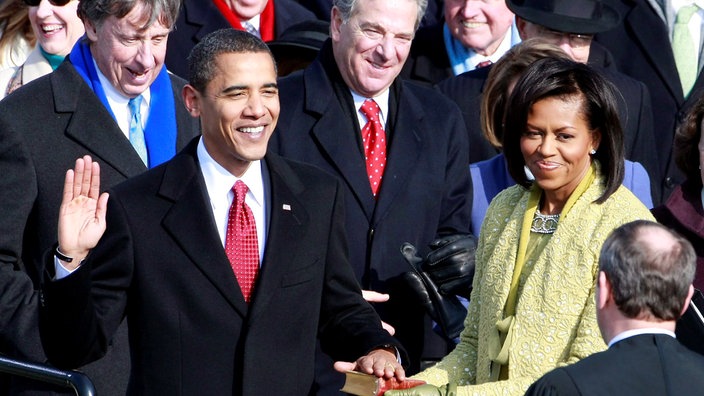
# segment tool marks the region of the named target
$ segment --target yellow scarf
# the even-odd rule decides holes
[[[530,230],[543,190],[538,187],[537,183],[533,183],[523,219],[517,255],[508,297],[504,309],[504,319],[497,322],[496,326],[500,336],[499,343],[490,348],[492,356],[497,356],[491,360],[495,363],[492,367],[492,377],[494,381],[507,378],[508,347],[511,343],[513,324],[518,295],[518,289],[519,279],[525,263],[530,234]],[[588,188],[595,180],[597,173],[596,169],[598,165],[593,161],[585,176],[568,199],[562,211],[562,218],[566,216],[576,201]]]

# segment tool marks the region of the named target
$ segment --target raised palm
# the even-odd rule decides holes
[[[108,197],[107,193],[100,194],[100,168],[97,162],[93,162],[90,156],[85,156],[76,160],[74,169],[68,170],[65,177],[64,190],[59,214],[58,231],[59,248],[63,254],[76,259],[70,263],[63,263],[69,270],[77,267],[82,259],[86,257],[89,251],[96,246],[106,229],[106,223],[105,219]]]

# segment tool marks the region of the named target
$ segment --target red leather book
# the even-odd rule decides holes
[[[373,375],[354,371],[347,371],[345,383],[341,391],[351,395],[366,396],[382,396],[387,390],[400,389],[407,389],[427,383],[425,381],[412,379],[407,379],[403,381],[398,381],[395,377],[390,379],[385,379],[379,378]]]

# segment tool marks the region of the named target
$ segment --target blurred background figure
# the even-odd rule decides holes
[[[333,5],[333,0],[297,0],[297,2],[313,12],[319,20],[330,22],[331,12]],[[420,22],[419,27],[432,26],[442,21],[443,5],[443,0],[429,0],[424,14]]]
[[[285,76],[297,70],[305,69],[317,56],[321,47],[329,37],[329,32],[330,26],[329,22],[318,20],[311,20],[299,23],[292,26],[287,29],[275,40],[267,43],[275,58],[279,77]]]
[[[512,90],[518,80],[527,68],[537,60],[550,57],[555,58],[570,59],[568,55],[561,49],[540,39],[529,39],[511,48],[497,63],[490,67],[484,90],[481,96],[481,129],[484,138],[498,151],[502,150],[503,126],[506,115],[506,107]],[[472,233],[478,236],[490,201],[501,191],[515,184],[509,173],[503,154],[498,154],[490,159],[470,164],[474,196],[472,210]],[[649,176],[641,164],[625,160],[625,168],[624,185],[636,195],[646,207],[651,208],[652,204]]]
[[[480,235],[476,255],[476,269],[465,327],[456,348],[439,363],[415,376],[435,386],[427,394],[410,391],[387,392],[386,395],[447,395],[447,384],[457,384],[457,395],[484,394],[490,395],[521,394],[539,377],[556,366],[573,363],[607,347],[599,334],[596,316],[594,287],[601,245],[614,228],[637,219],[654,219],[647,208],[629,191],[621,185],[623,178],[623,133],[619,121],[614,88],[590,67],[567,59],[547,58],[533,62],[518,81],[509,99],[502,144],[510,175],[518,184],[501,192],[490,204]],[[527,165],[535,180],[528,179],[525,171]]]
[[[295,24],[303,21],[316,19],[314,14],[293,0],[184,0],[177,20],[173,30],[169,36],[165,63],[169,71],[187,79],[187,57],[193,47],[203,37],[209,33],[224,28],[234,28],[238,30],[247,31],[259,37],[266,42],[272,41],[281,35],[286,29]]]
[[[35,45],[36,40],[28,16],[28,7],[24,4],[23,0],[3,0],[0,4],[0,28],[3,32],[0,36],[0,70],[21,65],[25,60],[32,49]]]
[[[433,84],[448,78],[495,62],[513,45],[521,41],[518,32],[513,28],[514,14],[508,9],[504,0],[444,0],[444,20],[432,26],[421,28],[417,33],[413,41],[411,52],[402,72],[402,77]]]
[[[75,43],[85,32],[84,26],[77,14],[78,0],[24,0],[29,7],[28,16],[37,41],[35,47],[30,53],[25,62],[20,66],[0,71],[0,99],[25,84],[56,69],[73,47]]]
[[[704,77],[702,70],[704,63],[702,47],[704,43],[704,12],[702,1],[686,0],[616,0],[609,2],[623,18],[623,22],[612,29],[596,34],[595,40],[611,51],[617,70],[646,84],[652,97],[654,124],[663,177],[658,186],[661,190],[663,202],[686,177],[677,166],[673,150],[674,137],[679,124],[683,122],[685,115],[704,91]]]
[[[704,116],[704,96],[700,96],[680,127],[674,141],[674,157],[677,165],[686,177],[685,181],[674,189],[673,193],[664,204],[653,209],[654,217],[661,223],[675,230],[689,240],[695,248],[697,259],[697,273],[693,283],[697,289],[704,290],[704,193],[703,185],[704,177],[704,141],[702,131]]]
[[[597,306],[597,318],[602,336],[609,346],[607,351],[590,356],[575,364],[555,369],[533,384],[526,394],[530,396],[575,395],[614,395],[629,396],[652,395],[689,395],[700,394],[704,388],[704,358],[682,346],[674,336],[675,322],[686,308],[693,293],[692,282],[695,270],[695,256],[691,244],[685,239],[657,223],[646,221],[637,221],[618,228],[606,239],[599,258],[599,271],[596,290]]]

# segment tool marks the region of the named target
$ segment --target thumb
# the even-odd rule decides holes
[[[356,366],[356,363],[352,362],[351,362],[338,361],[334,363],[334,369],[339,372],[344,373],[348,371],[350,371],[355,370]]]

